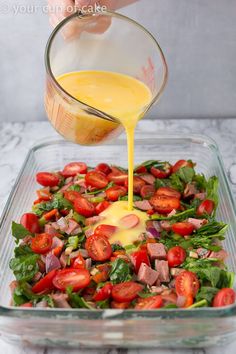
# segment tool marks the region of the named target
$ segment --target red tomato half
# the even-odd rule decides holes
[[[98,261],[104,261],[109,260],[112,254],[112,249],[107,237],[99,235],[93,235],[86,239],[85,247],[89,255],[93,260]]]
[[[199,289],[199,281],[195,273],[194,273],[190,271],[186,271],[182,272],[176,277],[175,282],[175,286],[177,295],[182,296],[187,296],[191,295],[191,296],[195,297]]]
[[[117,302],[130,302],[134,300],[138,295],[138,294],[143,288],[143,286],[142,285],[135,282],[129,281],[130,282],[126,282],[114,285],[112,291],[112,295],[113,299]]]
[[[172,225],[172,230],[173,232],[178,234],[182,236],[192,235],[191,234],[193,233],[194,229],[194,225],[188,222],[179,222]]]
[[[180,265],[185,261],[186,257],[186,252],[183,248],[179,246],[175,246],[168,250],[167,257],[169,267],[176,267]]]
[[[20,221],[21,225],[25,227],[30,233],[38,233],[40,232],[40,228],[38,219],[36,215],[32,213],[27,213],[23,214]]]
[[[146,184],[145,181],[140,178],[141,177],[134,176],[133,181],[133,193],[135,194],[139,194],[142,188]],[[128,177],[125,181],[124,185],[128,190]]]
[[[36,235],[33,239],[32,237],[31,248],[34,253],[41,254],[45,254],[49,252],[52,246],[52,236],[46,233]]]
[[[132,263],[134,267],[135,273],[137,274],[142,263],[144,263],[150,266],[150,263],[148,255],[146,250],[138,250],[140,251],[133,252],[130,256]]]
[[[102,225],[97,226],[95,230],[94,229],[94,234],[97,235],[105,236],[105,237],[109,238],[116,232],[117,228],[116,226],[110,225],[100,224]]]
[[[140,194],[143,199],[150,199],[153,195],[154,197],[155,191],[155,187],[152,185],[144,185],[141,189]]]
[[[85,179],[87,185],[98,189],[102,189],[106,187],[108,184],[109,183],[108,180],[104,174],[100,172],[96,171],[91,171],[86,174]]]
[[[184,160],[180,160],[178,161],[174,164],[172,168],[172,172],[175,173],[181,168],[184,167],[193,167],[193,164],[191,162]]]
[[[94,301],[103,301],[109,298],[110,298],[112,290],[113,287],[111,283],[107,283],[106,285],[101,288],[97,291],[96,292],[93,297]]]
[[[94,215],[95,211],[95,206],[89,201],[85,198],[80,196],[81,197],[76,198],[74,202],[74,207],[76,212],[86,217],[90,217]]]
[[[163,306],[163,301],[161,296],[159,295],[155,295],[157,296],[154,296],[146,298],[139,298],[135,306],[135,309],[140,310],[146,310],[155,309],[159,308]]]
[[[83,174],[87,173],[87,165],[85,163],[81,162],[72,162],[68,164],[63,168],[62,174],[65,178],[77,176],[75,175],[79,174]]]
[[[199,206],[197,210],[197,215],[200,216],[204,215],[205,214],[211,215],[214,209],[214,205],[215,206],[213,201],[208,199],[207,199],[203,201]]]
[[[71,191],[65,191],[64,194],[64,198],[68,200],[72,203],[74,203],[75,199],[79,197],[81,197],[81,195],[78,191],[74,191],[70,190]]]
[[[171,173],[171,169],[172,167],[167,161],[165,164],[164,162],[162,168],[158,168],[153,166],[154,167],[151,167],[150,171],[152,175],[159,179],[163,179],[168,177]]]
[[[104,173],[105,175],[109,175],[107,174],[111,173],[111,169],[109,165],[105,163],[101,163],[97,165],[95,169],[97,171]]]
[[[36,174],[36,179],[38,183],[45,187],[51,187],[58,186],[59,182],[60,181],[58,176],[52,173],[46,172],[40,172]]]
[[[30,302],[28,302],[19,306],[22,308],[32,308],[33,306],[34,305]]]
[[[71,268],[76,269],[84,269],[86,268],[86,264],[84,258],[83,259],[82,255],[79,254],[77,257],[72,259],[71,262]]]
[[[72,287],[72,291],[77,291],[84,288],[88,286],[90,282],[90,275],[87,269],[75,269],[69,268],[67,269],[59,270],[56,275],[53,279],[53,284],[58,290],[65,291],[68,287]]]
[[[127,193],[127,189],[125,187],[119,186],[115,186],[106,190],[106,195],[109,200],[115,202],[113,201],[117,201],[119,198],[120,197],[125,196]]]
[[[95,208],[96,214],[100,214],[101,213],[105,210],[110,206],[110,203],[108,201],[104,201],[102,202],[98,204],[97,204]]]
[[[111,308],[114,309],[122,309],[120,310],[128,309],[130,305],[130,302],[120,302],[112,301],[111,304]]]
[[[171,197],[179,199],[181,199],[181,193],[170,187],[160,187],[156,192],[155,194],[161,196]]]
[[[54,289],[53,280],[57,272],[55,269],[50,272],[43,278],[38,281],[32,288],[32,291],[35,293],[46,293]]]
[[[227,306],[235,303],[236,297],[235,292],[233,289],[229,288],[222,288],[215,296],[213,300],[213,307],[218,307]]]
[[[135,170],[136,173],[140,174],[147,173],[148,172],[146,167],[142,165],[140,166],[138,166]]]
[[[126,183],[125,182],[128,178],[128,174],[124,172],[117,173],[111,172],[113,173],[110,173],[107,177],[110,182],[113,182],[118,185],[122,186]]]
[[[156,211],[162,214],[169,214],[173,209],[178,210],[180,207],[180,200],[176,198],[164,196],[162,196],[154,195],[149,201]]]

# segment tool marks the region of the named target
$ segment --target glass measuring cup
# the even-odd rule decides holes
[[[61,87],[56,78],[66,73],[86,70],[109,71],[129,75],[145,83],[149,88],[152,94],[152,101],[144,107],[140,115],[140,120],[158,99],[165,87],[168,73],[166,61],[159,45],[153,36],[141,25],[125,16],[116,13],[100,11],[102,12],[84,13],[77,12],[64,20],[56,27],[49,39],[46,49],[45,59],[47,75],[46,82],[45,107],[49,120],[57,131],[66,139],[82,145],[91,145],[100,144],[113,139],[121,133],[123,128],[118,119],[87,104],[78,100],[72,96]]]

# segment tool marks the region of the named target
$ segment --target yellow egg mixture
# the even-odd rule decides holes
[[[119,241],[125,245],[132,243],[138,238],[139,234],[145,231],[145,221],[148,219],[146,213],[137,210],[133,210],[133,182],[134,160],[134,134],[137,123],[142,117],[145,109],[150,103],[152,99],[152,95],[150,89],[142,82],[132,77],[122,74],[112,72],[100,71],[80,71],[76,72],[67,73],[57,78],[59,83],[70,95],[83,102],[116,118],[124,126],[127,135],[128,157],[129,188],[128,193],[128,202],[115,202],[106,210],[101,215],[105,217],[101,223],[110,225],[119,226],[119,231],[112,236],[111,242]],[[131,213],[137,215],[140,220],[138,225],[130,229],[122,229],[119,224],[119,221],[122,217]]]

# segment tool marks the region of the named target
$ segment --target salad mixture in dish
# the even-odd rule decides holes
[[[218,179],[214,176],[208,179],[203,175],[196,172],[194,163],[190,160],[180,160],[173,165],[168,162],[150,160],[143,163],[135,168],[134,183],[134,210],[128,210],[128,172],[123,168],[102,163],[92,169],[82,162],[73,162],[66,165],[61,172],[41,172],[36,175],[36,180],[43,187],[37,191],[37,197],[31,211],[22,215],[20,223],[12,222],[12,234],[15,239],[16,245],[10,267],[16,279],[10,285],[12,296],[12,306],[45,308],[126,309],[140,310],[145,309],[193,308],[209,306],[217,307],[230,305],[235,302],[235,292],[233,288],[234,274],[228,271],[225,262],[228,255],[221,245],[227,228],[225,223],[217,221],[215,217],[218,201]]]

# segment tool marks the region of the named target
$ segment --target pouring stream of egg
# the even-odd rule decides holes
[[[56,79],[62,87],[75,98],[118,119],[124,127],[127,135],[128,159],[129,187],[128,190],[128,208],[126,203],[117,202],[112,205],[105,214],[106,220],[104,223],[117,226],[118,219],[114,220],[113,214],[122,216],[131,212],[136,214],[137,211],[133,211],[133,183],[134,161],[134,139],[135,129],[138,122],[143,116],[144,108],[151,102],[152,96],[151,92],[145,84],[134,78],[123,74],[104,71],[81,71],[77,72],[66,73]],[[128,231],[126,231],[127,237],[127,241],[134,241],[134,234],[140,233],[145,231],[144,215],[147,220],[146,213],[140,212],[140,225],[132,230],[129,230],[130,236],[128,236]],[[123,234],[119,234],[123,244],[127,244]]]

